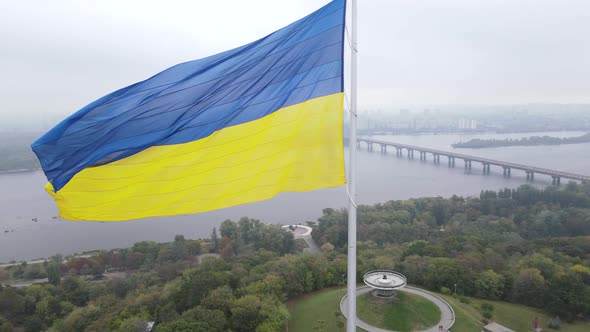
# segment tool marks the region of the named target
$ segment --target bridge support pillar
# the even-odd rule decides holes
[[[530,171],[526,171],[527,177],[527,181],[532,181],[530,182],[534,181],[534,172]]]
[[[383,144],[381,144],[381,153],[385,154],[387,151],[387,145]]]
[[[471,160],[464,160],[465,164],[465,168],[467,169],[471,169],[472,168],[472,164]]]
[[[482,163],[483,167],[483,174],[485,175],[489,175],[490,173],[490,164],[484,163]]]
[[[413,159],[414,157],[414,150],[412,149],[408,149],[408,157],[409,159]]]
[[[447,156],[448,158],[448,166],[451,167],[455,167],[455,157]]]
[[[368,144],[367,147],[368,151],[371,151],[372,153],[373,149],[373,143],[366,143]]]
[[[435,164],[440,164],[440,156],[441,155],[437,154],[432,155],[435,157],[433,159]]]
[[[401,148],[396,148],[396,156],[400,157],[401,156],[403,155],[403,149]]]
[[[553,176],[552,179],[553,177],[553,185],[558,185],[559,187],[561,180],[560,182],[561,177],[557,176]]]
[[[361,142],[359,141],[357,141],[356,146],[357,144],[357,149],[360,149],[361,146]]]
[[[426,152],[420,151],[419,150],[420,154],[420,160],[425,161],[426,159]]]
[[[509,167],[503,166],[503,173],[504,177],[510,177],[511,175],[511,168]]]

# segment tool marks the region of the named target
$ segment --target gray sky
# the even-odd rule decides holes
[[[511,104],[535,102],[590,103],[590,0],[359,0],[359,101],[360,105],[398,106],[428,104]],[[0,90],[0,123],[32,116],[34,120],[48,117],[40,114],[69,114],[107,93],[150,76],[179,62],[200,58],[253,41],[302,17],[328,2],[324,0],[238,0],[192,1],[112,0],[90,1],[59,0],[15,1],[2,0],[0,4]]]

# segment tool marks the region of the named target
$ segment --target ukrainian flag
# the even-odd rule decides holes
[[[343,155],[343,63],[345,12],[345,0],[336,0],[306,17],[253,43],[202,59],[176,65],[146,80],[121,89],[99,99],[70,116],[31,145],[49,181],[45,188],[56,202],[62,218],[72,220],[117,221],[150,217],[197,213],[271,198],[281,192],[300,192],[343,185],[345,181]]]

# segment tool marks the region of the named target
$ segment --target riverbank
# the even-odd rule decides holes
[[[40,168],[36,168],[34,169],[22,169],[10,170],[6,170],[0,171],[0,175],[6,174],[23,173],[35,172],[40,170]]]
[[[238,220],[245,215],[266,223],[287,225],[315,221],[325,208],[341,209],[347,206],[347,196],[345,187],[312,191],[303,193],[282,193],[270,200],[194,215],[156,218],[118,223],[80,223],[53,218],[59,214],[54,202],[44,189],[47,179],[41,171],[6,174],[0,177],[0,186],[5,189],[5,194],[0,196],[0,262],[30,260],[58,253],[65,255],[90,251],[95,249],[124,248],[144,240],[166,242],[177,234],[183,234],[188,238],[208,238],[214,226],[219,230],[220,224],[227,219]],[[497,190],[505,188],[515,188],[526,182],[526,173],[514,172],[510,178],[502,177],[502,170],[492,167],[490,175],[483,176],[481,164],[473,163],[472,170],[466,170],[462,167],[449,168],[445,163],[433,164],[431,159],[422,162],[418,159],[398,158],[393,154],[370,153],[362,149],[358,151],[358,175],[357,198],[359,205],[421,197],[479,196],[481,190]],[[567,145],[547,147],[516,147],[478,150],[470,151],[471,155],[582,174],[587,173],[590,162],[590,143],[578,145]],[[451,143],[467,139],[467,137],[455,135],[422,135],[418,136],[382,136],[377,139],[449,151]],[[566,136],[576,136],[584,133],[578,132],[538,133],[535,135]],[[519,135],[480,135],[468,138],[521,138]],[[533,186],[551,185],[550,177],[536,177]],[[2,233],[6,229],[14,232]]]
[[[562,145],[573,144],[590,143],[590,133],[588,133],[583,135],[575,137],[564,137],[538,136],[526,137],[518,139],[482,139],[476,138],[465,142],[461,142],[452,144],[452,148],[470,148],[474,149],[502,147],[525,146],[541,146]]]

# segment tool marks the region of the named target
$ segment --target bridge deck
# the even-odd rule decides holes
[[[403,149],[412,150],[455,158],[471,161],[480,162],[483,164],[487,164],[510,168],[552,176],[576,180],[586,182],[590,182],[590,176],[550,169],[503,161],[479,157],[440,150],[392,142],[365,138],[358,138],[358,142],[364,142],[370,144],[378,144]]]

